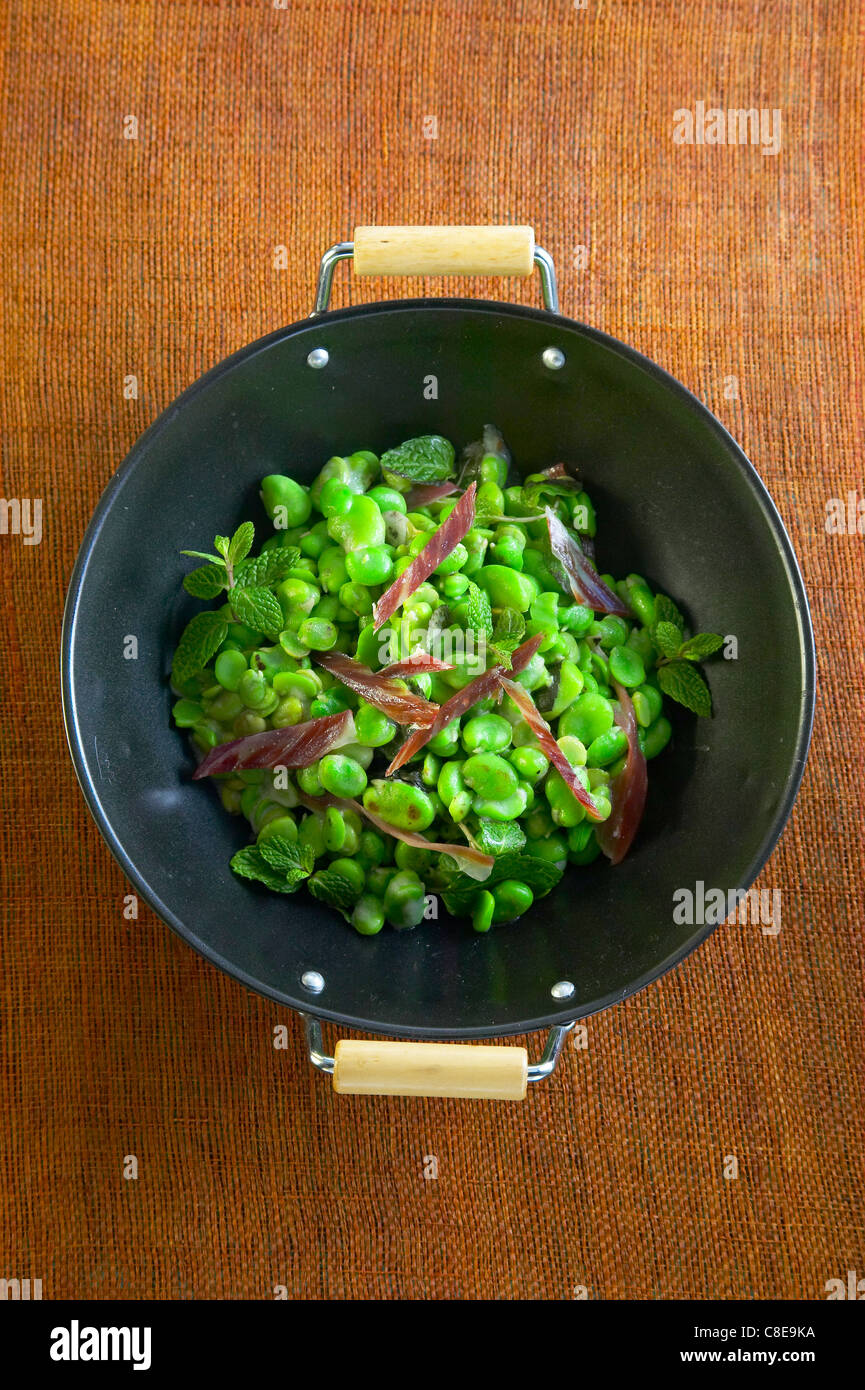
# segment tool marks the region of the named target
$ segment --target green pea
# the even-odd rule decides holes
[[[637,652],[626,646],[615,646],[610,650],[609,661],[610,675],[624,687],[639,687],[645,680],[645,670],[643,662]]]
[[[444,576],[441,585],[441,591],[445,598],[451,600],[457,600],[464,596],[468,589],[469,579],[464,573],[457,572]]]
[[[370,830],[364,830],[359,837],[358,858],[365,864],[372,868],[382,864],[386,856],[386,846],[382,837]]]
[[[323,717],[340,712],[352,707],[352,700],[356,697],[342,687],[333,687],[324,691],[322,695],[313,700],[310,706],[310,715],[315,718]]]
[[[462,573],[467,577],[476,576],[483,566],[489,542],[489,538],[481,533],[478,529],[472,528],[463,539],[462,543],[467,551],[467,558],[462,567]]]
[[[596,625],[601,647],[606,651],[610,651],[614,646],[622,645],[626,642],[629,632],[629,625],[622,619],[613,615],[608,615],[599,621]]]
[[[250,709],[237,716],[232,725],[232,733],[238,737],[246,737],[258,733],[264,732],[267,726],[264,718]]]
[[[263,638],[263,633],[246,625],[229,621],[228,632],[229,639],[236,642],[241,649],[259,646]],[[227,605],[229,611],[231,607]]]
[[[278,671],[273,678],[273,688],[280,697],[292,696],[302,699],[313,699],[319,694],[322,688],[322,684],[317,672],[309,670],[296,670],[294,671]]]
[[[624,730],[616,726],[599,735],[587,747],[587,761],[590,766],[602,767],[615,761],[626,753],[628,745],[627,736]]]
[[[367,891],[380,898],[384,896],[388,884],[398,871],[394,866],[382,866],[371,869],[367,876]]]
[[[356,617],[365,616],[372,613],[373,601],[367,587],[361,584],[353,582],[346,582],[339,588],[339,598],[340,604]]]
[[[328,594],[321,597],[312,610],[309,616],[314,619],[334,622],[340,605],[337,594]],[[297,626],[299,632],[300,624]]]
[[[327,521],[328,535],[342,546],[347,553],[363,547],[384,545],[386,534],[385,522],[379,509],[374,501],[365,495],[355,495],[347,511],[332,517]]]
[[[279,703],[271,714],[269,721],[271,728],[284,728],[293,726],[303,721],[306,715],[306,708],[303,702],[295,696],[286,696],[279,699]]]
[[[204,712],[201,705],[187,698],[176,701],[172,711],[176,725],[181,728],[191,728],[201,720]]]
[[[460,740],[460,719],[454,719],[443,729],[426,743],[428,750],[440,756],[448,757],[458,749]]]
[[[430,787],[436,786],[442,764],[441,761],[435,754],[427,753],[422,764],[421,777],[424,784]]]
[[[472,905],[472,924],[475,931],[481,933],[488,932],[492,924],[495,907],[495,899],[490,891],[482,890],[474,897]]]
[[[549,767],[549,761],[540,749],[523,746],[512,750],[509,755],[509,760],[516,770],[520,778],[533,785],[547,774]]]
[[[538,689],[545,688],[551,683],[551,678],[546,668],[543,656],[540,652],[536,652],[521,672],[517,675],[516,680],[525,689],[530,692]]]
[[[363,803],[366,808],[379,816],[389,824],[405,830],[423,831],[432,824],[435,814],[435,809],[428,793],[406,782],[374,779],[363,793]]]
[[[333,795],[348,799],[358,797],[367,786],[367,776],[362,766],[353,758],[341,753],[326,754],[320,761],[318,773],[320,782],[325,790]]]
[[[390,550],[383,544],[372,544],[351,549],[346,556],[346,568],[349,578],[360,585],[375,585],[388,583],[394,575],[394,562]]]
[[[594,824],[590,821],[584,820],[578,825],[570,829],[567,835],[567,847],[570,856],[581,853],[594,838]]]
[[[629,574],[626,579],[627,600],[639,621],[646,627],[652,627],[655,622],[655,600],[645,580],[639,575]]]
[[[444,559],[439,564],[433,573],[446,576],[460,570],[467,560],[469,552],[462,542],[458,542]]]
[[[236,691],[241,678],[247,669],[248,665],[246,657],[240,651],[228,649],[222,652],[217,656],[214,665],[214,674],[219,684],[229,691]]]
[[[555,832],[556,827],[551,814],[543,804],[536,803],[536,805],[522,823],[522,827],[528,838],[534,840],[544,838]]]
[[[361,628],[358,638],[356,650],[356,659],[363,664],[373,669],[377,668],[381,663],[382,634],[378,633],[374,630],[372,622],[368,622],[367,626]],[[386,629],[382,631],[392,631],[392,629]]]
[[[297,825],[293,817],[282,808],[282,814],[265,821],[257,836],[257,843],[260,844],[275,837],[283,838],[291,842],[297,841],[298,835]]]
[[[328,867],[337,873],[348,882],[352,891],[360,895],[363,890],[365,882],[365,874],[363,868],[356,860],[344,857],[334,859]]]
[[[518,783],[514,791],[508,795],[489,799],[477,794],[472,800],[472,809],[478,816],[501,822],[517,819],[527,810],[529,803],[529,796],[534,794],[528,784]]]
[[[204,703],[207,716],[215,719],[222,723],[230,723],[244,710],[244,704],[241,698],[235,693],[224,689],[220,695]]]
[[[405,515],[407,511],[407,506],[404,496],[394,489],[381,484],[369,490],[367,495],[372,499],[383,513],[387,511],[397,511]]]
[[[324,788],[320,780],[318,770],[320,764],[316,761],[303,768],[298,769],[295,776],[298,786],[303,793],[309,796],[320,796],[324,794]]]
[[[264,674],[259,670],[246,670],[238,682],[237,693],[246,707],[261,713],[273,694]]]
[[[532,577],[505,566],[493,564],[484,566],[477,571],[477,582],[486,592],[493,607],[501,608],[510,607],[521,613],[527,612],[533,600],[540,591],[540,587]]]
[[[600,695],[587,691],[580,696],[576,701],[562,716],[558,726],[560,735],[572,735],[588,746],[598,737],[613,727],[614,714],[611,702]]]
[[[411,870],[420,875],[431,867],[433,856],[430,852],[403,842],[397,842],[394,852],[394,860],[399,869]]]
[[[291,478],[284,475],[272,474],[262,478],[260,496],[268,517],[282,530],[303,525],[309,518],[312,508],[312,502],[306,489]]]
[[[572,767],[578,767],[585,766],[587,761],[587,750],[583,742],[572,735],[562,735],[557,739],[558,746],[568,760]]]
[[[556,769],[552,768],[549,773],[544,784],[544,791],[551,810],[552,820],[556,826],[568,828],[577,825],[585,818],[586,810]],[[584,773],[579,779],[584,780]]]
[[[337,593],[348,580],[346,557],[340,547],[332,546],[326,549],[319,558],[318,567],[318,577],[322,588],[329,594]]]
[[[387,920],[397,929],[405,929],[417,926],[423,918],[425,905],[424,885],[415,872],[404,870],[396,873],[388,882],[384,895],[384,910]]]
[[[556,698],[546,717],[554,719],[559,718],[574,702],[580,695],[584,688],[584,676],[579,667],[572,660],[563,660],[559,669],[559,686]]]
[[[463,761],[459,760],[445,761],[441,766],[436,783],[436,789],[444,804],[448,807],[454,799],[465,790],[465,783],[462,775]]]
[[[330,521],[326,519],[317,523],[302,536],[298,544],[303,555],[315,560],[330,546],[331,540],[329,529]]]
[[[472,753],[492,751],[497,752],[503,750],[510,744],[512,731],[509,722],[502,716],[490,713],[481,715],[471,719],[463,726],[461,733],[462,743],[467,752]]]
[[[518,779],[514,768],[503,758],[494,753],[478,753],[469,758],[463,765],[462,773],[465,783],[482,798],[490,800],[502,799],[511,795],[517,788]]]
[[[318,813],[311,813],[302,820],[298,828],[298,844],[310,847],[316,859],[322,857],[325,852],[324,825],[324,817]]]
[[[579,637],[584,635],[594,622],[594,616],[591,608],[578,604],[573,604],[564,608],[559,615],[560,625],[573,635]]]
[[[338,636],[337,628],[331,621],[324,619],[307,618],[301,625],[298,631],[298,636],[302,644],[311,650],[322,651],[330,650],[336,643]]]
[[[650,715],[649,723],[653,723],[661,714],[663,709],[663,698],[660,691],[653,685],[647,683],[640,686],[636,693],[640,694],[647,704]]]
[[[277,585],[275,591],[286,620],[294,613],[309,614],[318,602],[320,598],[320,592],[318,588],[306,581],[293,578],[286,578]]]
[[[524,914],[533,905],[533,891],[526,885],[516,880],[505,880],[494,886],[492,891],[495,902],[492,923],[512,921]]]
[[[527,841],[526,852],[531,857],[543,859],[563,869],[567,864],[568,844],[563,835],[558,832],[543,839]]]
[[[654,721],[650,727],[639,731],[639,741],[647,760],[654,758],[665,748],[672,735],[672,727],[669,720],[663,715]]]
[[[370,893],[365,893],[358,900],[354,907],[351,918],[351,923],[359,934],[366,936],[374,935],[381,931],[385,920],[384,906],[381,900]]]
[[[318,500],[318,506],[325,518],[342,514],[348,510],[355,494],[344,482],[337,478],[331,478],[322,487]]]
[[[354,717],[358,742],[370,749],[383,746],[391,741],[396,733],[397,726],[384,713],[362,700]]]

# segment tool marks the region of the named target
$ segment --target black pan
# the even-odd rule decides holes
[[[750,887],[779,838],[799,786],[810,737],[814,695],[813,639],[806,597],[788,536],[757,473],[727,431],[692,394],[659,367],[607,335],[550,312],[489,301],[419,299],[338,310],[280,329],[224,360],[182,394],[139,440],[104,492],[84,539],[70,584],[63,633],[63,690],[68,737],[81,786],[105,840],[136,890],[163,919],[206,958],[255,990],[307,1015],[406,1038],[474,1038],[526,1032],[590,1014],[628,996],[675,966],[712,931],[711,924],[675,925],[672,893],[699,882],[726,890]],[[501,429],[523,473],[564,458],[578,465],[599,513],[598,560],[601,571],[641,573],[680,604],[695,629],[736,635],[739,659],[713,661],[707,669],[716,712],[710,721],[677,712],[671,746],[651,766],[647,812],[636,844],[622,865],[569,869],[559,887],[519,921],[481,936],[447,916],[409,932],[363,938],[303,891],[285,900],[234,877],[228,859],[248,838],[248,825],[226,815],[212,789],[189,781],[193,765],[184,736],[172,727],[167,673],[178,634],[199,605],[181,591],[182,548],[199,547],[247,517],[266,527],[256,488],[264,474],[285,471],[308,483],[330,455],[367,447],[377,452],[415,434],[438,431],[462,447],[490,420]],[[325,980],[317,995],[300,982],[312,970]],[[309,353],[324,348],[327,365],[311,367]],[[128,636],[137,638],[137,660],[123,656]]]

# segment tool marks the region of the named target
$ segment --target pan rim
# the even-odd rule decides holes
[[[795,748],[780,803],[737,889],[749,889],[772,854],[787,824],[801,784],[811,740],[816,692],[816,662],[813,628],[807,594],[794,548],[773,500],[756,469],[732,435],[707,406],[678,379],[636,349],[601,330],[547,310],[507,302],[461,298],[423,298],[376,302],[337,309],[281,327],[247,344],[214,365],[176,396],[138,438],[103,490],[81,542],[69,582],[63,616],[60,651],[62,708],[65,732],[76,776],[90,811],[107,846],[128,879],[162,921],[209,962],[256,993],[289,1008],[356,1031],[413,1039],[466,1040],[523,1035],[598,1013],[638,993],[685,961],[721,924],[708,924],[630,985],[600,997],[578,1011],[565,1008],[532,1019],[496,1026],[437,1028],[367,1020],[264,985],[207,945],[163,903],[159,893],[141,874],[121,844],[103,808],[85,756],[78,722],[73,677],[76,621],[88,567],[103,526],[122,487],[177,410],[220,377],[279,342],[347,319],[384,314],[458,310],[538,321],[577,333],[625,358],[680,398],[715,434],[748,483],[771,532],[786,573],[797,620],[802,683]]]

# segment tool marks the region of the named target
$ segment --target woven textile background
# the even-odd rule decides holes
[[[269,1298],[283,1284],[291,1297],[569,1299],[582,1287],[594,1298],[824,1297],[827,1279],[865,1273],[863,1137],[863,537],[825,531],[826,500],[863,492],[863,7],[858,0],[585,0],[285,0],[70,0],[62,6],[11,0],[2,9],[2,496],[44,499],[42,543],[1,535],[3,614],[3,1133],[0,1157],[0,1276],[42,1278],[44,1297]],[[793,818],[759,885],[784,891],[781,934],[725,926],[675,973],[587,1024],[586,1044],[523,1104],[337,1098],[307,1064],[297,1020],[209,967],[146,910],[132,923],[121,915],[128,887],[83,806],[62,736],[56,663],[63,597],[77,548],[100,493],[140,432],[199,373],[246,342],[308,313],[320,251],[358,223],[530,221],[559,266],[563,311],[635,345],[698,393],[740,441],[771,489],[801,560],[816,622],[820,683],[815,742]],[[781,150],[674,144],[673,111],[698,103],[781,111]],[[429,282],[429,290],[537,300],[538,280],[497,284]],[[420,283],[352,282],[342,268],[336,302],[420,293]],[[274,1050],[276,1024],[289,1024],[289,1049]],[[139,1178],[124,1180],[124,1157],[135,1154]],[[438,1157],[438,1179],[423,1178],[426,1155]],[[290,247],[288,270],[274,267],[277,246]],[[124,397],[127,375],[139,378],[138,399]]]

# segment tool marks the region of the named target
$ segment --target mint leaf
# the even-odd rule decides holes
[[[227,575],[224,565],[212,564],[197,568],[186,575],[183,580],[183,587],[190,594],[195,597],[208,600],[217,596],[227,586]]]
[[[203,559],[217,564],[221,564],[222,560],[219,555],[191,550],[182,550],[179,554],[190,557]]]
[[[445,481],[452,473],[455,456],[454,446],[446,439],[437,435],[431,435],[413,438],[386,452],[381,457],[381,466],[384,473],[388,472],[416,483],[437,483]]]
[[[514,646],[519,645],[525,635],[526,625],[524,616],[518,610],[506,607],[500,611],[496,620],[493,635],[493,640],[498,643],[508,643],[513,640]]]
[[[271,869],[281,873],[289,885],[294,886],[312,873],[315,860],[311,846],[294,842],[283,836],[273,836],[261,841],[257,847],[260,853]]]
[[[470,879],[461,873],[457,874],[442,894],[443,903],[452,915],[465,915],[470,912],[473,899],[478,892],[489,888],[506,879],[515,879],[531,887],[536,898],[544,896],[561,880],[563,871],[551,862],[525,855],[518,851],[506,851],[497,858],[489,877],[481,883]]]
[[[227,536],[217,535],[214,539],[214,547],[224,559],[228,559],[228,554],[230,546],[230,538]]]
[[[696,667],[684,660],[677,660],[658,668],[658,680],[661,690],[672,699],[701,716],[707,717],[712,714],[711,695],[705,681]]]
[[[685,626],[685,621],[682,615],[670,598],[662,594],[657,594],[655,598],[655,615],[656,623],[665,622],[683,630]]]
[[[718,634],[706,633],[700,633],[689,639],[683,644],[678,653],[679,657],[692,661],[697,661],[701,660],[717,651],[724,644],[724,638]]]
[[[284,626],[284,621],[281,607],[275,596],[267,588],[259,586],[248,587],[235,585],[229,592],[229,602],[239,621],[272,637],[277,637]]]
[[[309,891],[314,897],[341,912],[345,916],[349,916],[357,900],[357,891],[350,881],[332,867],[318,871],[308,879]]]
[[[483,633],[486,639],[491,639],[493,635],[493,624],[491,603],[487,595],[477,584],[470,580],[466,594],[466,628],[479,633]]]
[[[267,587],[278,582],[297,566],[300,559],[300,550],[296,547],[274,547],[257,556],[243,560],[235,569],[235,587]]]
[[[526,844],[526,835],[515,822],[499,822],[486,818],[479,818],[475,837],[478,847],[485,853],[496,856],[512,851],[520,851]]]
[[[216,612],[210,611],[197,614],[186,627],[176,649],[172,666],[172,680],[177,686],[189,679],[204,667],[227,636],[228,626],[226,619]]]
[[[292,881],[281,871],[270,866],[258,846],[254,845],[238,851],[231,859],[230,866],[235,873],[250,880],[260,882],[273,891],[284,893],[292,893],[301,879],[296,878]]]
[[[661,621],[656,624],[652,631],[652,641],[664,657],[671,659],[676,657],[682,644],[682,632],[680,628],[667,621]]]
[[[231,539],[228,549],[227,560],[233,566],[237,564],[247,556],[251,548],[254,538],[254,526],[252,522],[246,521],[239,526]]]

